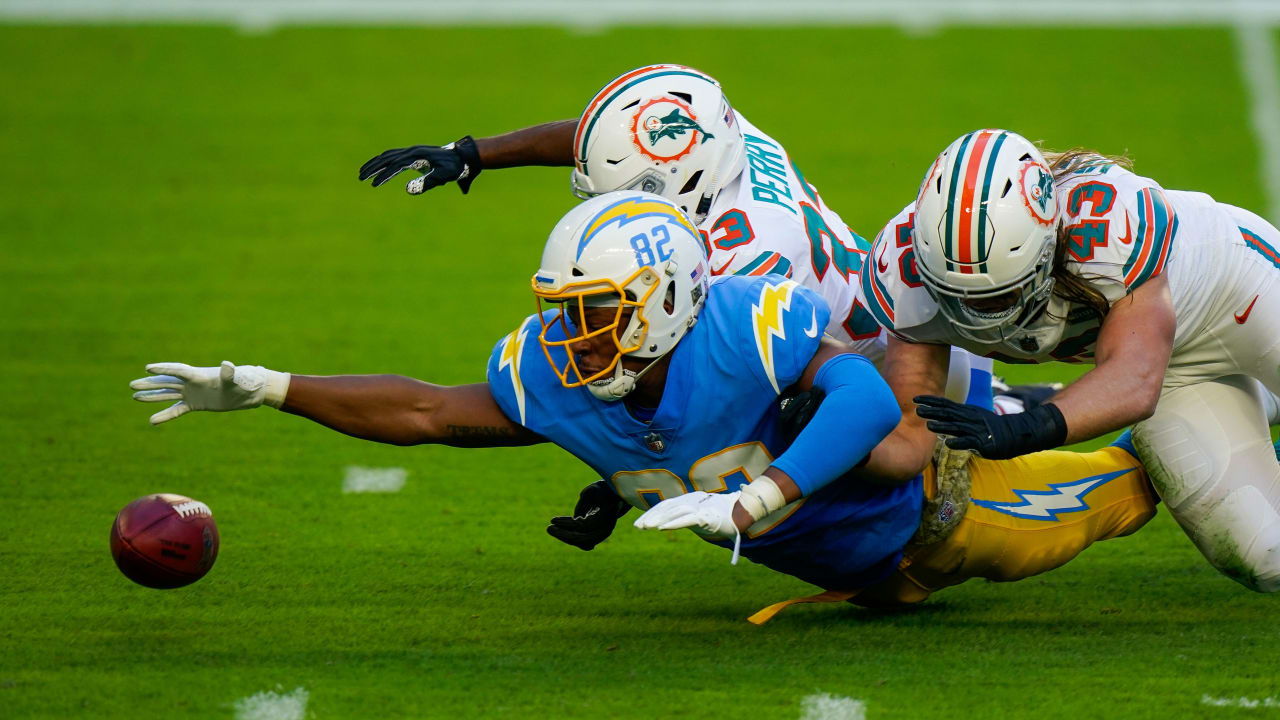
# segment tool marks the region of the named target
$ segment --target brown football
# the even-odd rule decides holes
[[[177,494],[154,494],[137,499],[119,512],[112,527],[110,538],[111,551],[116,564],[123,574],[138,584],[152,588],[174,588],[191,584],[205,575],[213,565],[219,548],[219,534],[210,510],[204,503]]]

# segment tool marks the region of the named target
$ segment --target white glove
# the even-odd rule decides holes
[[[736,564],[739,554],[741,535],[732,519],[733,509],[738,500],[739,493],[710,493],[695,491],[661,501],[645,512],[634,523],[635,528],[642,529],[670,530],[688,528],[706,538],[722,540],[734,539],[734,551],[731,563]]]
[[[154,375],[134,380],[130,384],[134,399],[143,402],[178,402],[150,416],[150,422],[154,425],[174,419],[192,410],[214,411],[218,412],[254,408],[264,404],[277,408],[282,405],[289,386],[290,375],[257,366],[236,366],[228,361],[223,361],[220,367],[194,367],[180,363],[154,363],[146,366],[146,370]]]

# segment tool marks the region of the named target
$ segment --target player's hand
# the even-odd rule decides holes
[[[547,532],[556,539],[588,552],[609,537],[615,528],[617,520],[630,510],[630,506],[617,495],[603,479],[585,487],[581,492],[572,516],[558,516],[551,519]]]
[[[403,171],[411,169],[421,172],[422,176],[411,181],[406,186],[407,192],[413,196],[450,182],[456,182],[465,195],[483,167],[473,139],[469,136],[444,146],[419,145],[405,148],[395,148],[387,150],[366,162],[361,168],[359,174],[360,182],[371,178],[373,187],[382,185]]]
[[[193,410],[213,411],[218,412],[254,408],[266,403],[278,408],[282,404],[289,385],[289,374],[269,370],[260,366],[237,366],[225,360],[219,367],[194,367],[180,363],[154,363],[146,366],[146,370],[153,375],[134,380],[130,384],[134,399],[143,402],[177,402],[151,416],[150,421],[153,425],[169,421]]]
[[[783,440],[784,446],[789,446],[810,421],[825,397],[824,391],[816,386],[810,389],[781,397],[779,404],[780,410],[778,420],[778,428]]]
[[[1059,446],[1066,440],[1067,428],[1061,412],[1051,403],[1046,403],[1024,413],[1001,416],[980,407],[961,404],[940,396],[918,396],[912,399],[917,405],[916,414],[926,420],[929,431],[948,436],[946,443],[951,449],[976,451],[988,459],[1006,459]]]
[[[688,528],[705,537],[722,540],[733,539],[739,535],[739,531],[733,520],[733,510],[738,500],[739,492],[725,493],[710,493],[695,491],[661,501],[635,520],[634,527],[642,529],[670,530]]]

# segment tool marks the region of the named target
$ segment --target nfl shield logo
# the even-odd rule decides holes
[[[661,453],[665,450],[665,443],[661,435],[655,432],[651,432],[646,435],[643,440],[647,449],[656,454]]]

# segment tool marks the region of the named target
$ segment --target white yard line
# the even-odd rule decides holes
[[[747,0],[651,0],[642,4],[623,0],[234,0],[0,0],[0,19],[47,23],[120,22],[207,22],[246,25],[256,27],[291,24],[427,24],[608,26],[620,24],[705,25],[811,24],[832,25],[892,24],[911,27],[942,24],[1111,26],[1118,25],[1178,26],[1197,25],[1280,25],[1280,4],[1270,0],[1238,0],[1234,2],[1207,2],[1203,0],[1078,0],[1069,3],[1056,0]]]
[[[1280,709],[1280,699],[1272,697],[1254,699],[1246,697],[1231,698],[1223,697],[1214,697],[1204,694],[1201,700],[1202,705],[1213,707],[1225,707],[1254,709],[1261,708]]]
[[[1263,213],[1273,224],[1280,223],[1280,76],[1278,72],[1273,27],[1243,24],[1237,27],[1236,35],[1241,72],[1251,103],[1251,119],[1259,147],[1261,176],[1268,200],[1267,212]]]
[[[306,716],[306,707],[309,700],[309,693],[304,687],[298,687],[289,693],[264,691],[236,701],[234,707],[236,720],[304,720]],[[278,690],[283,688],[278,685]]]
[[[831,695],[827,693],[808,695],[801,700],[802,713],[801,720],[866,720],[866,706],[864,702],[853,698]]]
[[[353,493],[392,493],[399,492],[405,484],[407,476],[407,470],[399,467],[385,468],[370,468],[358,466],[349,466],[345,468],[342,490],[344,494]]]

